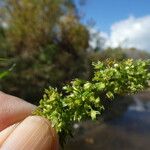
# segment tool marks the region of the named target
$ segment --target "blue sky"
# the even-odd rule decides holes
[[[86,5],[79,7],[85,14],[85,16],[83,20],[85,22],[91,18],[96,22],[96,28],[97,28],[103,31],[108,32],[110,28],[110,27],[113,23],[127,18],[132,15],[132,16],[139,17],[145,16],[150,14],[150,0],[87,0]]]
[[[94,20],[96,24],[92,28],[92,32],[95,31],[100,31],[100,35],[104,37],[106,40],[105,46],[116,47],[120,46],[128,48],[133,47],[134,47],[141,50],[146,50],[150,52],[150,0],[85,0],[87,1],[85,5],[81,6],[77,5],[80,11],[81,12],[85,14],[85,16],[80,20],[85,24],[88,20],[93,19]],[[76,2],[80,0],[75,0]],[[94,41],[93,44],[94,46]]]

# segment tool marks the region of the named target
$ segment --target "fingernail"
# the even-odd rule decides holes
[[[7,150],[11,149],[16,150],[31,150],[29,149],[36,150],[56,150],[58,147],[58,143],[56,134],[54,130],[51,126],[49,122],[45,119],[39,116],[28,116],[23,122],[18,125],[14,131],[10,134],[8,138],[2,145],[1,150]]]

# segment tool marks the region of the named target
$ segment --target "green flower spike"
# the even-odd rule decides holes
[[[58,92],[59,91],[55,88],[50,87],[45,90],[45,95],[44,93],[43,98],[40,102],[40,104],[34,114],[42,116],[48,119],[52,124],[52,125],[56,130],[59,136],[59,141],[62,146],[66,141],[69,136],[72,136],[73,128],[73,124],[77,122],[83,121],[89,119],[96,120],[97,117],[100,116],[104,109],[104,107],[102,103],[102,99],[111,100],[117,95],[122,95],[135,93],[149,87],[150,74],[149,71],[150,60],[145,61],[139,60],[134,61],[131,59],[120,62],[112,61],[108,60],[105,62],[99,62],[93,63],[94,69],[94,73],[93,77],[91,81],[86,81],[78,79],[73,80],[70,84],[68,84],[62,88],[62,93]]]

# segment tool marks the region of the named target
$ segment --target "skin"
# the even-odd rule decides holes
[[[55,131],[51,126],[50,122],[46,120],[46,119],[39,116],[31,116],[31,112],[37,107],[23,100],[13,96],[0,92],[0,150],[6,150],[10,149],[17,150],[29,150],[27,149],[34,150],[58,150],[58,139]]]

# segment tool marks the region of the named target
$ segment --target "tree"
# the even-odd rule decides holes
[[[73,78],[77,77],[84,78],[87,76],[86,69],[87,71],[87,52],[89,36],[88,35],[88,31],[85,26],[80,23],[75,5],[73,1],[69,0],[29,0],[5,0],[5,4],[3,8],[3,16],[8,25],[8,27],[5,31],[6,38],[4,39],[10,44],[10,49],[8,50],[7,57],[12,57],[15,63],[16,63],[16,67],[13,74],[2,82],[2,88],[8,91],[21,97],[28,99],[35,99],[35,97],[40,100],[41,91],[43,91],[44,87],[49,85],[58,86],[63,83],[68,81]]]

